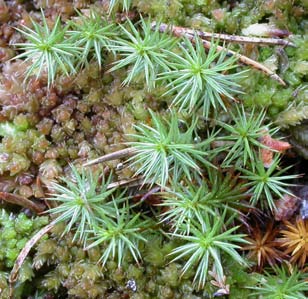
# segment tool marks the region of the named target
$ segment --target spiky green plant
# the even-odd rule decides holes
[[[170,175],[176,181],[180,179],[183,174],[189,179],[192,180],[192,173],[201,174],[201,170],[198,164],[198,162],[206,166],[212,166],[212,164],[204,158],[210,154],[206,151],[214,137],[212,136],[203,142],[197,143],[194,142],[194,130],[196,126],[197,118],[192,123],[183,133],[179,127],[179,119],[175,112],[170,112],[170,120],[162,119],[150,110],[153,127],[143,124],[135,126],[137,133],[129,135],[138,141],[128,142],[134,151],[134,155],[127,161],[131,162],[131,166],[137,166],[136,175],[142,175],[145,181],[152,184],[156,183],[165,186],[168,182]]]
[[[192,225],[190,231],[192,235],[172,234],[173,237],[177,237],[186,243],[173,249],[170,255],[177,256],[170,262],[181,260],[186,257],[189,257],[182,269],[182,275],[186,273],[190,268],[196,267],[196,271],[194,279],[194,283],[197,283],[198,288],[203,288],[206,282],[208,269],[211,264],[213,264],[216,270],[218,276],[222,281],[224,274],[221,258],[221,253],[223,252],[229,255],[235,261],[243,265],[246,265],[245,260],[241,257],[237,251],[241,247],[234,243],[248,243],[245,239],[245,234],[234,234],[232,233],[238,229],[238,226],[233,226],[232,228],[224,230],[224,227],[228,226],[232,220],[232,217],[225,221],[226,211],[220,216],[215,216],[205,213],[202,222],[197,222]]]
[[[98,219],[97,225],[93,231],[94,237],[91,239],[94,240],[86,249],[92,248],[101,244],[105,247],[103,251],[100,260],[104,266],[109,259],[117,259],[119,269],[120,268],[127,253],[130,253],[136,262],[137,264],[141,258],[141,255],[138,246],[138,242],[147,242],[147,239],[143,235],[144,231],[149,225],[149,221],[141,219],[141,214],[134,214],[130,211],[128,206],[124,205],[121,209],[118,209],[117,205],[114,201],[115,216],[114,220],[103,213]]]
[[[123,7],[122,8],[122,11],[124,11],[128,12],[130,8],[132,1],[133,0],[110,0],[109,3],[109,7],[108,12],[109,14],[113,11],[119,6]]]
[[[119,25],[123,32],[123,39],[119,39],[116,44],[111,47],[115,52],[119,54],[121,58],[114,62],[114,66],[109,71],[114,71],[127,66],[131,66],[127,76],[123,82],[124,86],[130,84],[133,79],[140,75],[144,75],[147,88],[150,89],[154,88],[157,76],[159,72],[169,69],[166,53],[163,53],[163,49],[167,49],[171,50],[175,42],[175,39],[165,33],[159,33],[159,25],[152,31],[150,20],[145,21],[142,17],[139,24],[135,25],[141,27],[138,31],[131,21],[127,20],[128,29],[125,26]]]
[[[71,165],[72,177],[72,181],[62,177],[62,181],[66,186],[55,182],[51,182],[49,187],[54,191],[47,200],[56,202],[57,206],[48,210],[47,212],[52,215],[56,215],[55,221],[56,223],[63,222],[67,223],[65,228],[63,234],[75,229],[74,240],[78,239],[83,241],[85,243],[88,237],[87,231],[95,227],[96,226],[97,218],[103,215],[116,216],[114,205],[111,200],[111,196],[115,189],[108,189],[108,185],[112,177],[109,177],[106,181],[103,176],[100,183],[99,176],[83,169],[80,174],[74,165]],[[117,200],[124,201],[123,196],[119,196]]]
[[[180,49],[180,53],[171,52],[167,48],[164,52],[169,55],[169,64],[171,71],[168,70],[160,75],[160,79],[166,80],[169,82],[167,86],[168,90],[165,94],[175,94],[172,105],[179,107],[179,110],[186,110],[190,112],[202,107],[203,115],[207,117],[212,107],[216,112],[220,108],[226,110],[225,99],[233,99],[233,93],[239,93],[239,84],[235,82],[243,76],[243,72],[231,73],[226,72],[237,67],[235,56],[227,58],[227,51],[217,51],[217,43],[214,42],[207,55],[201,41],[196,35],[194,46],[188,38],[184,38],[183,43],[179,45]]]
[[[90,9],[88,15],[85,15],[78,12],[78,18],[74,21],[70,22],[70,26],[74,29],[68,31],[68,35],[71,39],[72,44],[74,44],[82,49],[82,54],[78,63],[82,66],[84,64],[88,63],[88,59],[94,56],[100,68],[101,68],[102,64],[102,52],[104,49],[110,51],[110,46],[115,38],[116,34],[115,27],[114,25],[109,23],[98,14],[94,9]]]
[[[288,188],[293,185],[289,182],[299,177],[300,176],[295,174],[286,175],[282,175],[289,170],[293,166],[289,166],[281,169],[279,165],[280,160],[279,155],[276,155],[271,164],[269,168],[265,168],[261,159],[257,159],[253,162],[255,167],[255,170],[250,170],[241,168],[240,171],[244,174],[240,177],[249,181],[243,185],[249,188],[247,193],[252,195],[250,200],[251,204],[256,205],[260,200],[262,208],[266,204],[270,209],[272,211],[276,209],[274,200],[274,196],[277,196],[277,198],[282,198],[284,194],[288,194],[294,196]],[[275,170],[280,169],[277,171]]]
[[[286,269],[286,267],[279,267],[274,267],[275,275],[270,274],[270,273],[265,271],[265,275],[263,279],[259,279],[259,286],[250,288],[256,291],[249,295],[252,296],[258,296],[258,298],[275,299],[304,299],[308,297],[304,294],[308,289],[308,281],[304,280],[305,276],[295,268],[290,273]]]
[[[239,181],[229,173],[225,176],[219,171],[213,169],[209,172],[209,176],[208,180],[201,180],[192,184],[191,182],[187,181],[183,185],[173,181],[172,187],[167,189],[162,195],[163,201],[158,205],[168,209],[160,215],[161,223],[171,223],[171,228],[176,235],[177,232],[189,235],[192,223],[197,222],[202,223],[203,219],[205,213],[209,213],[214,216],[220,214],[221,210],[227,209],[232,211],[232,214],[235,210],[235,208],[245,204],[240,202],[245,196],[243,188]]]
[[[248,114],[244,109],[242,104],[240,108],[236,104],[236,113],[229,112],[232,118],[232,123],[230,124],[224,123],[218,120],[216,122],[228,132],[223,137],[217,138],[232,143],[227,150],[228,154],[226,156],[222,164],[223,167],[230,165],[236,160],[235,164],[239,166],[246,166],[248,162],[254,169],[254,162],[258,157],[259,149],[266,147],[260,142],[260,138],[267,134],[273,135],[278,129],[276,128],[270,128],[272,124],[265,125],[265,118],[266,114],[264,110],[260,112],[254,109]]]
[[[79,58],[81,49],[74,43],[73,43],[66,38],[67,26],[63,27],[59,15],[56,19],[51,30],[42,11],[42,25],[31,19],[33,29],[29,28],[24,25],[21,25],[22,28],[16,28],[28,41],[24,43],[17,43],[14,45],[24,52],[13,58],[16,59],[25,58],[25,62],[30,63],[26,70],[26,74],[25,81],[29,76],[34,75],[38,78],[43,72],[47,72],[48,84],[48,88],[52,85],[58,72],[61,72],[68,76],[71,74],[76,73],[75,62]]]

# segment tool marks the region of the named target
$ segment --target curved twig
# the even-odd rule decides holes
[[[278,38],[269,38],[251,37],[235,35],[231,35],[218,33],[213,33],[201,31],[183,27],[175,26],[169,26],[168,24],[160,23],[159,26],[159,31],[164,32],[170,30],[173,32],[184,32],[180,35],[188,34],[193,35],[197,34],[201,39],[210,40],[217,39],[223,41],[234,43],[243,44],[249,44],[270,45],[275,45],[290,46],[295,47],[295,44],[287,40]],[[155,28],[157,24],[156,22],[152,22],[152,27]]]
[[[45,209],[45,207],[44,205],[39,203],[35,203],[25,197],[11,193],[5,192],[0,192],[0,199],[13,204],[16,204],[25,208],[27,208],[38,214],[42,213]]]
[[[187,28],[176,26],[172,26],[163,23],[159,25],[159,30],[162,32],[168,31],[172,32],[175,36],[180,37],[185,36],[193,42],[194,42],[195,35],[201,36],[200,37],[204,47],[208,49],[212,47],[212,43],[205,39],[221,38],[220,39],[229,41],[231,42],[244,43],[258,43],[257,41],[264,43],[267,41],[267,44],[278,44],[289,45],[293,46],[295,45],[287,41],[281,39],[257,38],[249,38],[238,36],[231,36],[219,34],[213,34],[205,32],[197,31]],[[227,55],[237,57],[240,62],[244,64],[252,67],[266,74],[281,84],[281,85],[286,86],[286,83],[275,73],[260,63],[253,60],[247,57],[236,52],[221,46],[217,45],[217,51],[223,51],[227,52]],[[152,28],[156,28],[157,24],[156,22],[152,22]],[[225,38],[228,36],[228,39]]]
[[[10,291],[10,298],[13,299],[13,294],[14,290],[13,285],[17,279],[18,275],[18,273],[21,267],[33,246],[48,232],[55,226],[56,222],[57,221],[53,221],[44,227],[33,236],[26,244],[19,254],[16,260],[13,268],[9,277]]]

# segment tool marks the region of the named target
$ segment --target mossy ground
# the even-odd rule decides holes
[[[45,0],[23,1],[0,1],[0,55],[1,67],[0,82],[0,192],[14,193],[31,200],[41,201],[48,192],[45,187],[49,181],[69,174],[69,162],[81,166],[83,162],[125,148],[124,143],[130,140],[127,134],[136,134],[133,124],[149,121],[149,108],[164,115],[171,100],[169,96],[162,96],[166,91],[164,86],[159,86],[149,92],[141,75],[128,86],[121,85],[126,75],[126,69],[107,73],[108,67],[116,58],[111,54],[106,56],[102,69],[93,61],[77,74],[70,77],[58,76],[53,87],[48,90],[46,74],[37,80],[33,77],[25,85],[24,74],[26,66],[19,61],[9,60],[16,55],[17,50],[11,45],[22,40],[21,34],[13,29],[21,23],[30,25],[29,17],[40,19],[39,7],[43,9],[46,16],[52,21],[59,14],[63,22],[75,16],[75,9],[86,9],[95,4],[99,12],[106,13],[109,1],[87,1]],[[255,23],[270,23],[291,33],[290,39],[296,44],[295,48],[278,48],[267,46],[233,46],[235,50],[264,64],[279,74],[287,83],[287,87],[283,87],[263,74],[251,69],[240,83],[244,94],[237,97],[248,109],[254,106],[265,108],[268,118],[287,130],[283,135],[293,135],[294,146],[305,158],[307,142],[306,125],[294,126],[307,118],[308,93],[307,88],[308,40],[307,1],[257,1],[165,0],[132,0],[132,16],[150,15],[153,20],[158,19],[164,22],[211,32],[222,32],[230,34],[241,34],[241,30]],[[182,262],[169,263],[167,256],[178,244],[166,237],[154,235],[149,243],[140,249],[144,261],[138,266],[129,256],[120,270],[115,262],[108,262],[105,268],[96,263],[101,255],[97,247],[84,252],[80,243],[72,241],[72,235],[60,238],[63,227],[59,225],[33,248],[21,271],[14,298],[131,298],[135,299],[150,298],[212,298],[218,288],[209,282],[204,289],[197,291],[193,286],[193,270],[188,271],[181,277]],[[39,218],[25,218],[26,208],[4,202],[3,207],[8,213],[13,212],[15,216],[4,218],[1,224],[0,255],[0,298],[8,298],[8,275],[22,243],[43,224],[38,225]],[[245,298],[253,292],[246,287],[254,287],[259,275],[254,268],[244,269],[223,258],[227,284],[231,285],[229,299]],[[116,171],[116,180],[130,179],[135,170],[127,167]],[[120,159],[95,166],[93,170],[117,169]],[[294,150],[283,163],[289,164],[300,158]],[[227,114],[220,114],[221,120],[228,119]],[[240,65],[237,70],[249,69]],[[136,290],[129,282],[136,283]]]

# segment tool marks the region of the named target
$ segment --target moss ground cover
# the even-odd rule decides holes
[[[0,298],[42,298],[213,298],[217,296],[228,298],[301,298],[307,297],[307,224],[305,208],[306,195],[302,188],[306,181],[305,171],[307,102],[307,4],[303,1],[244,1],[240,2],[171,0],[93,1],[43,0],[23,1],[0,1],[0,194],[2,213],[0,217]],[[161,33],[159,22],[203,31],[241,35],[289,39],[295,46],[232,44],[211,40],[212,46],[208,51],[199,36],[174,36],[168,28]],[[33,245],[9,291],[9,275],[20,252],[39,229],[51,223],[56,225]],[[227,52],[219,52],[219,45],[258,61],[285,81],[285,87],[265,74],[243,64]],[[106,162],[84,166],[88,162],[103,156]]]

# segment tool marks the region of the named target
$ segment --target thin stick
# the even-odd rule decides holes
[[[252,67],[260,71],[269,76],[273,79],[280,83],[281,85],[286,86],[286,83],[275,73],[263,65],[245,56],[221,46],[217,45],[216,47],[218,52],[224,51],[228,53],[226,54],[230,56],[234,56],[239,59],[238,60],[244,64]],[[166,24],[161,24],[159,28],[161,32],[162,31],[166,31],[170,30],[175,36],[180,37],[185,36],[191,40],[194,43],[195,35],[191,33],[189,33],[193,30],[187,28],[176,26],[170,26]],[[206,49],[210,49],[212,47],[212,43],[206,40],[202,39],[201,40],[203,44],[203,45]],[[154,28],[156,24],[154,21],[151,26]]]
[[[209,40],[216,39],[233,43],[244,44],[250,44],[271,45],[275,45],[290,46],[295,47],[295,44],[287,40],[282,39],[278,38],[269,38],[249,37],[236,35],[232,35],[216,33],[205,32],[188,28],[173,26],[172,27],[167,24],[162,23],[158,25],[161,32],[169,31],[167,30],[171,27],[172,32],[174,30],[179,31],[183,31],[187,34],[195,35],[196,34],[202,39]],[[156,22],[152,22],[151,26],[154,28],[157,26]]]
[[[112,188],[124,186],[131,187],[139,186],[143,184],[145,184],[147,183],[143,181],[145,180],[140,177],[135,177],[137,178],[125,179],[127,180],[122,180],[108,184],[107,189],[112,189]]]
[[[38,214],[42,213],[45,209],[45,207],[44,205],[39,203],[35,203],[25,197],[11,193],[5,192],[0,192],[0,199],[13,204],[16,204],[25,208],[27,208]]]
[[[144,194],[140,200],[140,202],[144,202],[148,197],[154,194],[159,192],[161,189],[161,187],[159,186],[157,186],[151,189],[151,190]]]
[[[222,51],[227,51],[227,53],[232,55],[239,59],[239,61],[260,71],[267,75],[281,84],[281,85],[286,86],[286,84],[277,74],[266,67],[260,63],[253,60],[245,56],[231,50],[225,48],[221,46],[217,45],[216,47],[217,51],[221,52]],[[203,46],[208,49],[213,45],[209,42],[204,40],[202,40]],[[187,36],[192,42],[194,38],[194,37],[190,35],[191,36]]]
[[[13,268],[9,277],[10,291],[10,298],[13,299],[13,294],[14,288],[13,290],[13,285],[17,279],[18,275],[18,273],[21,267],[33,246],[41,239],[41,237],[51,230],[55,225],[57,221],[53,221],[44,227],[33,236],[26,244],[19,254],[16,260]]]
[[[133,148],[128,148],[120,150],[119,150],[115,152],[107,154],[98,158],[87,162],[88,163],[83,164],[84,167],[100,163],[113,160],[119,159],[124,157],[129,156],[135,151]]]

